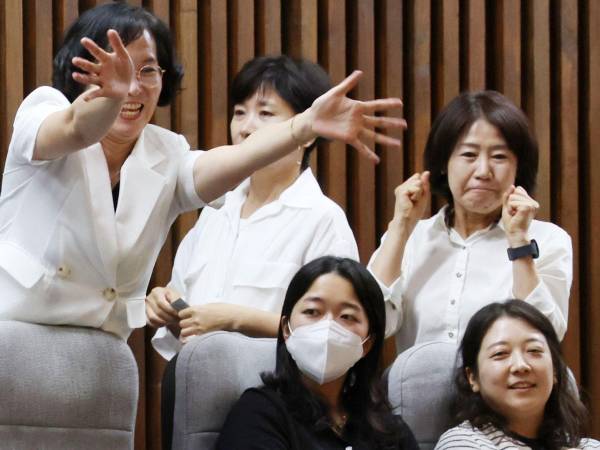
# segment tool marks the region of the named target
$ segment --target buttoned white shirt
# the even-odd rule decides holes
[[[177,250],[170,287],[178,291],[189,304],[196,305],[218,302],[237,304],[279,314],[289,282],[301,266],[321,256],[330,255],[358,259],[358,248],[344,212],[337,204],[323,194],[311,170],[307,169],[275,201],[263,206],[246,219],[240,219],[241,209],[247,197],[251,180],[245,181],[233,191],[226,194],[224,206],[218,210],[206,206],[194,227],[186,236]],[[152,340],[155,349],[166,359],[171,359],[181,347],[180,342],[164,327],[158,330]]]
[[[407,242],[402,262],[400,277],[389,287],[380,283],[385,297],[389,298],[398,307],[399,317],[396,338],[396,348],[399,353],[416,344],[431,341],[449,341],[458,344],[469,320],[480,308],[490,303],[514,298],[512,264],[507,255],[508,242],[501,222],[493,224],[486,229],[475,232],[464,240],[454,229],[446,227],[443,209],[431,218],[419,221]],[[559,227],[551,223],[533,220],[528,231],[529,238],[537,241],[539,248],[539,259],[534,259],[540,282],[524,300],[538,308],[552,323],[560,339],[565,335],[567,325],[569,293],[572,281],[572,248],[570,236]]]
[[[36,161],[32,159],[37,133],[42,122],[52,113],[69,107],[69,103],[62,93],[49,87],[35,89],[22,103],[16,115],[12,137],[5,166],[0,199],[0,318],[50,324],[66,324],[101,328],[126,338],[133,328],[145,325],[145,295],[154,264],[171,224],[181,212],[204,206],[194,190],[193,167],[196,160],[203,152],[191,152],[185,137],[152,125],[145,127],[121,169],[118,207],[115,213],[108,169],[101,145],[97,144],[52,161]]]

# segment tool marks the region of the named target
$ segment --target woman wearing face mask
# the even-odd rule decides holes
[[[39,87],[24,100],[16,115],[2,182],[0,201],[0,287],[6,300],[0,302],[0,319],[97,327],[126,339],[132,329],[146,324],[145,296],[153,265],[170,227],[180,213],[198,208],[223,194],[259,168],[277,160],[319,136],[345,141],[376,160],[362,140],[393,144],[398,142],[372,130],[376,126],[402,127],[403,123],[396,119],[375,117],[375,112],[400,105],[397,99],[358,102],[345,97],[361,76],[358,71],[316,100],[305,112],[259,130],[240,143],[203,152],[191,152],[184,137],[149,123],[157,106],[171,103],[184,73],[175,58],[170,32],[165,24],[144,9],[121,2],[111,2],[86,11],[71,25],[54,60],[53,87]]]
[[[456,373],[457,402],[457,421],[461,424],[441,435],[436,450],[463,449],[482,449],[561,450],[566,448],[593,449],[600,448],[600,442],[582,438],[583,427],[587,420],[587,413],[579,398],[560,351],[558,338],[550,322],[534,307],[520,300],[512,300],[505,303],[493,303],[479,310],[468,323],[459,351],[462,362]]]
[[[566,332],[569,294],[572,278],[572,250],[570,237],[563,229],[551,223],[534,220],[539,205],[531,196],[535,188],[538,165],[538,147],[526,115],[504,96],[494,90],[462,94],[450,102],[435,120],[429,135],[424,156],[426,171],[414,175],[397,188],[394,216],[378,250],[368,265],[383,285],[384,296],[390,296],[397,307],[399,324],[395,342],[399,352],[419,343],[440,340],[458,344],[470,317],[487,303],[517,297],[538,308],[551,322],[561,340]],[[447,204],[428,220],[419,220],[426,211],[430,191],[443,197]]]
[[[272,374],[263,374],[264,387],[247,390],[231,411],[221,432],[217,449],[295,449],[418,449],[411,431],[399,417],[393,416],[380,384],[379,360],[385,332],[385,307],[379,287],[367,270],[354,260],[326,256],[308,263],[292,279],[283,304],[277,342],[276,369]]]

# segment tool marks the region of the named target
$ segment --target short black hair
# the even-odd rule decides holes
[[[95,7],[84,12],[66,31],[63,42],[54,59],[53,66],[53,86],[60,91],[72,102],[85,90],[85,86],[73,80],[72,75],[73,71],[79,71],[72,63],[73,57],[80,57],[90,60],[94,60],[89,52],[81,45],[80,40],[84,37],[88,37],[103,49],[108,49],[109,45],[106,32],[110,29],[116,30],[125,46],[137,39],[147,30],[152,36],[156,43],[158,63],[164,71],[163,84],[158,103],[159,107],[171,103],[179,88],[183,74],[183,69],[176,58],[170,31],[166,24],[144,8],[133,6],[123,2],[114,2]]]
[[[272,89],[284,100],[288,103],[295,113],[301,113],[310,107],[314,100],[331,88],[331,82],[329,76],[321,66],[317,64],[304,59],[295,59],[285,55],[263,56],[255,58],[247,62],[233,79],[231,90],[231,101],[233,105],[242,103],[258,91],[266,89]],[[308,168],[311,153],[318,142],[316,142],[306,149],[303,155],[300,170]]]
[[[295,305],[319,276],[330,273],[335,273],[350,282],[365,312],[369,322],[369,334],[372,345],[370,351],[353,366],[349,371],[344,384],[341,401],[348,414],[348,425],[354,433],[371,443],[373,448],[382,448],[384,443],[397,442],[401,432],[399,420],[392,415],[390,407],[381,385],[380,363],[385,331],[385,307],[382,293],[376,281],[367,269],[358,262],[351,259],[331,256],[324,256],[306,264],[298,271],[291,281],[285,296],[281,316],[288,320]],[[291,413],[297,420],[310,426],[317,427],[327,413],[323,403],[301,382],[300,371],[287,349],[283,333],[282,319],[280,322],[277,343],[275,372],[261,375],[265,385],[277,391],[283,399]]]
[[[433,124],[429,134],[424,153],[424,167],[431,172],[430,180],[432,192],[443,196],[449,204],[453,205],[452,195],[448,183],[447,168],[449,159],[457,143],[469,129],[473,123],[480,119],[484,119],[497,128],[505,139],[508,147],[517,156],[517,169],[515,185],[523,187],[529,194],[533,194],[535,190],[538,167],[538,145],[526,115],[506,97],[498,92],[489,90],[474,92],[465,92],[454,98],[439,114]]]
[[[509,300],[503,303],[499,302],[488,304],[477,312],[470,320],[466,328],[457,356],[461,362],[457,367],[455,378],[457,397],[455,406],[457,424],[468,419],[474,427],[482,428],[491,423],[498,428],[506,431],[506,419],[486,404],[480,393],[472,390],[465,369],[469,368],[475,376],[479,376],[477,361],[483,339],[494,323],[502,317],[521,319],[543,334],[550,350],[556,381],[545,407],[544,416],[538,435],[545,448],[552,450],[567,447],[576,447],[583,435],[587,416],[586,409],[579,399],[568,372],[567,366],[562,356],[557,335],[551,323],[537,308],[521,300]]]

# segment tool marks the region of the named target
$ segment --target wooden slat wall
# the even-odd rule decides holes
[[[443,105],[463,89],[500,89],[527,112],[539,138],[541,155],[537,197],[542,206],[539,217],[562,225],[573,238],[575,266],[568,331],[564,344],[567,360],[593,403],[593,436],[600,437],[600,302],[600,272],[592,268],[600,266],[600,235],[594,227],[600,225],[600,160],[592,148],[600,141],[600,128],[591,121],[600,114],[600,2],[594,0],[139,0],[130,2],[147,7],[169,24],[186,71],[182,93],[171,107],[158,110],[154,122],[184,134],[193,147],[207,148],[228,142],[229,101],[227,93],[230,79],[246,60],[256,55],[283,52],[321,62],[336,83],[357,67],[366,73],[355,93],[356,97],[397,96],[404,98],[404,111],[393,112],[408,119],[409,129],[397,135],[405,140],[402,152],[379,148],[383,163],[375,168],[338,143],[324,145],[312,163],[326,192],[346,210],[358,240],[362,259],[366,262],[393,213],[393,187],[422,166],[422,152],[432,120]],[[5,0],[0,2],[0,162],[4,163],[14,115],[22,98],[37,86],[51,82],[52,53],[59,47],[62,32],[77,15],[89,8],[109,0]],[[159,449],[160,378],[165,364],[150,348],[151,330],[137,330],[129,340],[140,366],[140,399],[135,449]],[[197,212],[180,217],[161,252],[151,285],[163,285],[168,282],[176,247],[197,218]]]

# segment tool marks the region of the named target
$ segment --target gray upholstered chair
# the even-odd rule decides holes
[[[0,321],[0,445],[1,449],[20,450],[42,449],[46,450],[99,449],[123,450],[133,448],[133,441],[138,392],[138,374],[136,362],[126,342],[108,333],[93,329],[62,326],[49,326],[10,321]]]
[[[399,355],[386,373],[388,389],[388,395],[394,414],[400,414],[412,430],[422,450],[433,449],[440,435],[449,428],[451,423],[450,406],[453,390],[453,376],[457,346],[448,342],[430,342],[417,345],[408,349]]]
[[[192,450],[213,449],[218,438],[219,432],[230,409],[247,388],[261,385],[260,372],[273,370],[275,366],[276,339],[262,339],[252,338],[236,333],[220,331],[196,337],[188,342],[178,356],[176,367],[176,394],[173,431],[173,450]]]

